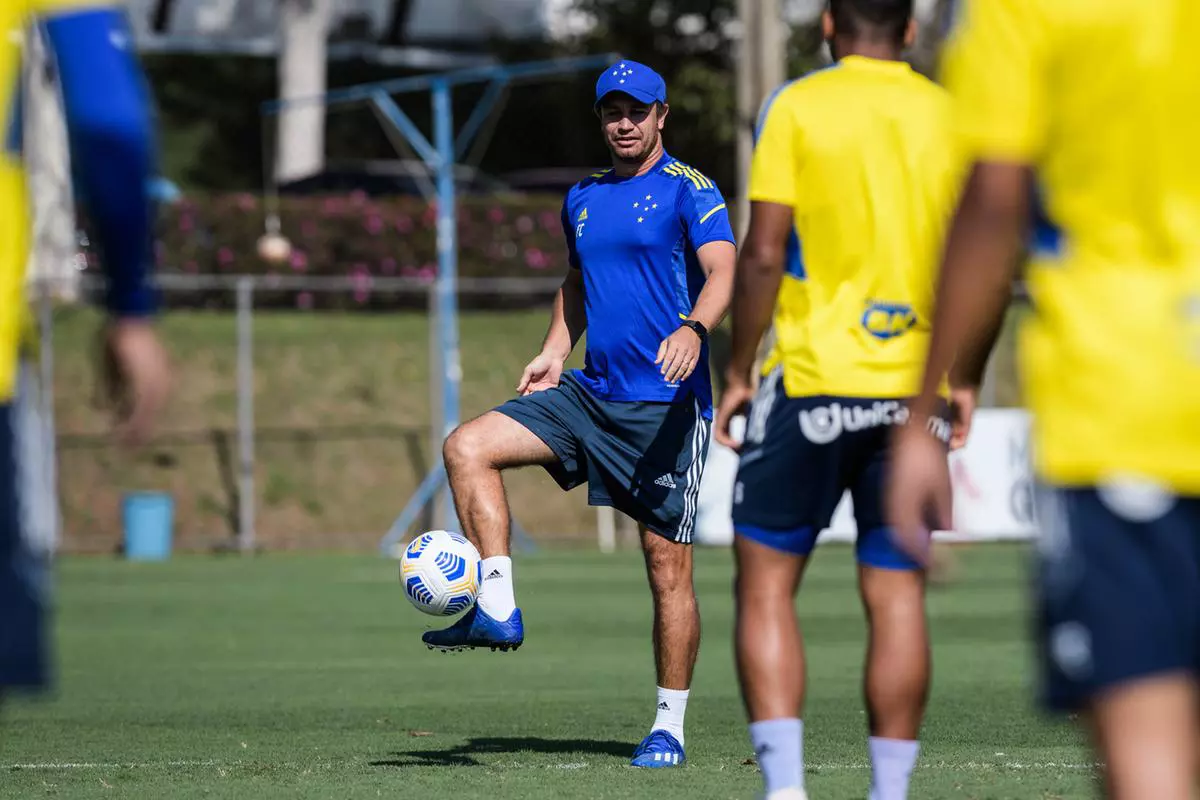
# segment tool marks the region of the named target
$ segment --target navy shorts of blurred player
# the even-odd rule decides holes
[[[29,454],[30,444],[23,441],[19,433],[22,428],[22,405],[19,399],[16,404],[0,404],[0,689],[38,690],[48,686],[47,596],[49,576],[50,542],[34,542],[34,533],[43,531],[32,518],[28,498],[30,459],[22,457]]]
[[[564,373],[558,387],[517,398],[495,409],[530,430],[554,452],[558,460],[545,468],[565,491],[587,483],[589,505],[614,507],[658,535],[680,543],[691,543],[695,526],[697,503],[711,427],[698,402],[614,402],[597,398],[570,373]]]
[[[1052,710],[1077,710],[1106,688],[1166,674],[1200,674],[1200,498],[1180,498],[1156,485],[1126,481],[1100,487],[1038,488],[1039,534],[1037,550],[1038,616],[1043,701]]]
[[[885,522],[883,499],[892,427],[908,420],[905,398],[787,397],[779,368],[766,375],[751,407],[734,490],[733,519],[736,535],[795,556],[810,556],[820,533],[828,527],[845,492],[850,492],[857,527],[856,554],[861,565],[885,569],[914,570],[920,567],[897,547]],[[932,420],[930,428],[942,442],[949,443],[951,428],[945,414]]]

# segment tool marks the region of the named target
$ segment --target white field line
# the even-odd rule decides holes
[[[29,770],[58,771],[83,770],[128,770],[162,768],[187,768],[208,767],[226,769],[239,767],[248,764],[243,761],[221,762],[213,760],[175,760],[158,762],[68,762],[16,763],[0,765],[0,770]],[[1100,763],[1066,762],[1026,762],[1006,761],[984,762],[980,761],[918,763],[917,770],[972,772],[1023,771],[1090,771],[1100,767]],[[865,762],[818,762],[805,765],[806,771],[864,771],[870,769],[870,764]],[[508,762],[494,767],[513,769],[531,768],[542,769],[552,767],[545,764],[525,764],[518,762]],[[581,761],[552,765],[556,769],[586,769],[589,765]],[[420,764],[419,755],[413,759]]]

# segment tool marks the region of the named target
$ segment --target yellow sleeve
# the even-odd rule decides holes
[[[1057,0],[962,0],[961,17],[948,43],[943,60],[943,82],[953,96],[955,127],[970,160],[1032,164],[1039,160],[1046,140],[1049,119],[1047,59],[1050,45],[1045,6]]]
[[[752,202],[770,202],[794,207],[797,201],[796,192],[796,181],[797,171],[795,139],[798,133],[790,106],[783,98],[777,97],[768,110],[756,143],[752,162],[748,194]]]

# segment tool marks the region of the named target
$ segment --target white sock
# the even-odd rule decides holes
[[[690,690],[674,690],[657,687],[657,709],[655,721],[651,730],[664,730],[670,733],[683,745],[684,741],[684,719]]]
[[[803,748],[803,722],[797,718],[781,718],[751,723],[749,727],[750,737],[763,778],[767,795],[770,796],[777,792],[804,789]]]
[[[872,769],[872,783],[870,793],[870,800],[906,800],[910,778],[919,754],[919,742],[915,741],[869,737],[869,750]]]
[[[482,560],[481,566],[482,582],[477,601],[480,608],[497,621],[508,621],[516,607],[512,575],[512,558],[507,556],[493,556]]]

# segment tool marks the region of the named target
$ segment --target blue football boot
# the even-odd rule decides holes
[[[505,652],[519,648],[524,638],[521,610],[516,608],[506,621],[497,620],[475,605],[455,623],[446,629],[422,633],[422,639],[430,649],[437,649],[446,652],[488,647],[493,651],[499,650]]]
[[[644,738],[635,750],[630,765],[634,767],[657,768],[663,768],[679,766],[685,762],[686,758],[683,746],[672,734],[664,730],[654,730]]]

